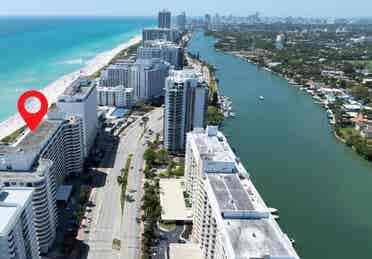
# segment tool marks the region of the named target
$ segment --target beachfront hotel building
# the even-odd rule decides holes
[[[177,29],[161,28],[144,28],[142,32],[142,38],[143,42],[145,42],[151,40],[164,40],[173,42],[177,42],[180,38],[180,33]]]
[[[4,188],[0,186],[0,258],[19,259],[40,259],[39,250],[39,245],[37,240],[34,219],[34,214],[32,202],[33,188],[21,187],[10,187]]]
[[[171,27],[171,12],[167,10],[163,10],[158,13],[158,27],[161,28],[166,28],[170,29]]]
[[[182,69],[183,65],[184,51],[181,47],[174,43],[169,41],[159,40],[153,40],[151,41],[145,41],[142,46],[137,49],[137,59],[150,59],[157,58],[169,63],[173,68],[178,69]]]
[[[134,102],[134,89],[132,88],[126,88],[122,85],[117,85],[119,86],[111,87],[100,87],[102,86],[97,87],[97,91],[98,105],[103,106],[108,106],[124,108],[129,108],[133,106]]]
[[[0,183],[6,187],[33,187],[34,191],[33,196],[34,220],[36,231],[37,240],[39,244],[41,254],[47,253],[55,240],[58,221],[56,201],[56,193],[63,180],[67,175],[80,174],[83,168],[83,125],[81,117],[68,116],[53,104],[48,114],[48,118],[43,120],[34,132],[27,132],[23,134],[12,145],[0,145]]]
[[[68,116],[77,116],[82,119],[83,127],[83,149],[85,159],[88,155],[90,150],[94,143],[97,132],[98,125],[97,110],[97,92],[95,82],[92,81],[85,77],[79,77],[70,85],[66,89],[63,94],[58,97],[57,107]]]
[[[100,83],[99,85],[103,87],[115,87],[121,85],[125,87],[129,87],[129,81],[130,69],[133,64],[133,62],[129,61],[124,61],[122,62],[113,64],[103,71],[102,75],[100,78]]]
[[[136,101],[146,101],[153,98],[164,96],[165,79],[168,75],[169,68],[169,64],[159,59],[137,59],[131,69],[130,81],[130,85],[134,90],[134,94]]]
[[[172,70],[166,80],[165,97],[164,122],[163,132],[164,140],[164,144],[168,151],[173,152],[180,152],[184,151],[186,138],[186,133],[190,131],[194,128],[202,128],[206,126],[206,117],[208,102],[208,86],[201,74],[193,69],[185,69],[183,70]]]
[[[282,231],[251,181],[247,172],[233,152],[226,138],[217,128],[209,126],[205,129],[197,129],[187,134],[185,166],[186,190],[192,197],[193,223],[192,239],[200,248],[205,259],[266,258],[295,259],[299,258],[288,237]]]

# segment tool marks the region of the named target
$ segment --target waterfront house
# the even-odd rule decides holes
[[[353,120],[355,124],[355,128],[363,138],[372,138],[372,120],[370,120],[364,117],[362,113],[359,113],[357,117],[354,119]]]

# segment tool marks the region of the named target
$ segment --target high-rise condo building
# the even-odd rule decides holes
[[[158,13],[158,27],[161,28],[166,28],[170,29],[171,27],[171,12],[167,10],[163,10]]]
[[[62,95],[58,97],[57,106],[63,112],[67,114],[67,116],[77,116],[81,118],[83,123],[83,143],[84,157],[87,157],[90,149],[94,143],[95,138],[97,133],[98,122],[97,115],[97,92],[95,83],[87,78],[83,77],[80,77],[72,83],[65,91]]]
[[[54,104],[50,109],[47,119],[43,120],[35,131],[26,133],[20,136],[18,140],[12,145],[0,145],[0,183],[7,187],[21,186],[34,187],[33,199],[33,203],[35,214],[35,222],[36,234],[42,254],[46,253],[53,243],[56,235],[57,218],[56,193],[60,184],[67,175],[76,174],[81,173],[83,166],[83,125],[80,117],[74,117],[66,118],[66,114],[60,111]]]
[[[150,59],[157,58],[167,62],[176,69],[182,69],[183,65],[184,51],[180,46],[171,42],[162,40],[155,40],[151,41],[145,41],[142,46],[139,47],[137,51],[137,59]]]
[[[134,89],[132,88],[126,88],[122,85],[117,85],[119,86],[111,87],[100,87],[102,86],[97,87],[97,91],[98,105],[105,106],[112,106],[116,107],[129,108],[133,106],[134,102]]]
[[[142,32],[142,38],[143,42],[151,40],[164,40],[173,42],[177,42],[180,38],[180,33],[177,29],[161,28],[144,28]]]
[[[208,86],[200,73],[193,69],[186,69],[182,70],[172,70],[166,80],[165,97],[164,122],[164,143],[166,148],[171,152],[182,152],[185,147],[186,133],[190,131],[194,128],[202,128],[206,126],[206,117],[208,101]]]
[[[282,231],[250,179],[248,174],[238,157],[234,154],[225,137],[216,127],[207,127],[207,129],[197,129],[187,134],[185,165],[186,189],[192,198],[193,223],[192,240],[200,246],[204,259],[266,258],[299,259],[287,235]]]
[[[181,31],[181,32],[185,32],[186,30],[186,14],[187,13],[183,12],[177,16],[177,29]]]
[[[10,187],[2,188],[0,185],[0,258],[8,259],[12,258],[23,259],[40,259],[39,250],[39,246],[36,234],[34,213],[35,214],[32,203],[33,188],[21,187]]]
[[[145,101],[157,97],[164,96],[165,79],[168,75],[169,68],[169,64],[166,63],[159,59],[137,59],[137,60],[131,69],[130,81],[131,79],[130,85],[134,90],[134,94],[136,101]]]
[[[205,23],[205,28],[209,30],[211,29],[212,23],[212,19],[210,14],[206,14],[204,19]]]
[[[111,65],[106,69],[103,72],[101,77],[100,78],[100,84],[98,85],[105,87],[115,87],[121,85],[125,87],[129,87],[129,80],[130,68],[133,64],[133,62],[129,61],[125,62],[122,62]]]

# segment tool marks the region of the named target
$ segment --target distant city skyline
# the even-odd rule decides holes
[[[366,17],[371,16],[372,3],[370,0],[342,1],[333,0],[325,1],[316,0],[309,2],[290,0],[275,1],[273,0],[249,1],[243,0],[223,1],[212,0],[198,1],[194,0],[184,1],[177,1],[163,0],[147,2],[144,4],[133,2],[132,4],[118,0],[81,0],[77,1],[73,0],[56,1],[38,0],[16,0],[2,3],[2,7],[0,11],[0,15],[71,15],[118,16],[155,16],[159,10],[166,8],[175,14],[185,11],[190,16],[201,16],[207,13],[213,14],[217,12],[222,15],[247,16],[252,14],[258,12],[264,16],[293,16],[316,17]]]

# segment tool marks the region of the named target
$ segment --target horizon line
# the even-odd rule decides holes
[[[158,15],[148,15],[140,14],[136,15],[124,14],[93,14],[83,13],[79,14],[79,13],[74,14],[62,13],[41,13],[37,14],[17,13],[0,13],[0,17],[131,17],[156,18]],[[323,16],[291,15],[263,15],[259,17],[266,18],[286,18],[290,17],[295,18],[320,19],[372,19],[372,15],[370,16]],[[194,18],[203,18],[205,14],[203,15],[190,15],[186,17]],[[242,18],[251,16],[253,13],[245,16],[237,15],[232,15],[233,17],[237,17]],[[230,16],[228,15],[220,14],[223,16]],[[179,14],[177,13],[174,17]],[[211,13],[205,13],[208,14],[213,14]]]

